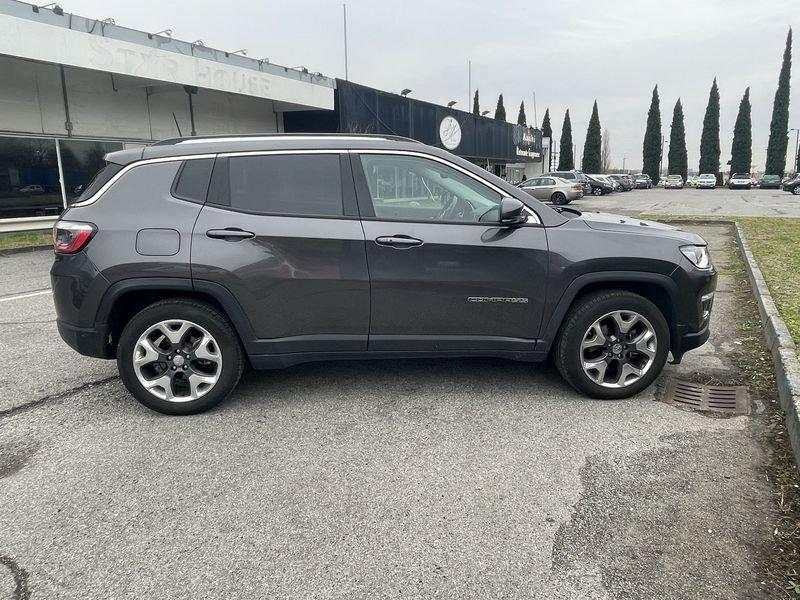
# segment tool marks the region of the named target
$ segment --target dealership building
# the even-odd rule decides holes
[[[167,32],[143,32],[118,25],[111,19],[91,19],[63,12],[57,5],[45,8],[14,0],[0,0],[0,224],[26,221],[25,228],[45,224],[77,198],[102,163],[107,152],[179,136],[289,132],[353,132],[404,135],[451,151],[514,181],[540,173],[546,163],[540,131],[334,79],[300,68],[294,69],[205,46],[201,39],[190,42],[173,39]]]

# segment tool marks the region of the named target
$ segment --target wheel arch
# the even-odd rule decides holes
[[[677,314],[676,305],[678,292],[676,283],[668,276],[663,274],[631,271],[616,271],[610,272],[587,273],[574,279],[560,297],[543,328],[540,340],[544,347],[536,349],[550,352],[561,328],[568,310],[580,299],[594,292],[609,290],[621,290],[637,294],[652,302],[662,313],[667,321],[670,333],[670,346],[673,350],[678,339],[677,330]]]
[[[99,306],[96,318],[96,323],[105,323],[105,332],[111,358],[115,353],[116,344],[123,329],[133,316],[143,309],[159,301],[169,299],[191,299],[205,302],[218,310],[229,319],[245,348],[255,336],[251,325],[239,303],[227,288],[216,283],[173,278],[135,278],[117,282],[108,289]]]

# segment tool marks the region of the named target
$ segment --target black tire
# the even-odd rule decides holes
[[[568,203],[565,194],[560,192],[556,192],[551,195],[551,202],[556,205],[564,205]]]
[[[603,191],[602,188],[598,187],[596,187],[592,189],[592,194],[595,196],[601,196],[603,195]]]
[[[122,381],[133,396],[141,403],[152,410],[169,415],[185,415],[201,413],[212,408],[221,402],[233,391],[239,380],[246,362],[238,336],[228,319],[215,308],[203,302],[187,299],[174,299],[160,301],[149,306],[138,313],[127,323],[120,337],[117,350],[117,364]],[[192,322],[205,329],[212,335],[222,357],[221,370],[219,378],[210,390],[195,400],[176,402],[161,399],[150,393],[138,380],[133,363],[133,353],[139,337],[150,327],[162,321],[172,319],[179,319]]]
[[[792,188],[791,193],[794,195],[800,195],[800,185]]]
[[[621,290],[608,290],[584,296],[575,302],[565,317],[554,348],[553,357],[557,368],[565,380],[578,391],[590,397],[600,399],[617,399],[626,398],[637,394],[651,385],[661,372],[667,359],[670,345],[670,335],[667,322],[659,308],[642,296]],[[608,313],[617,310],[628,310],[637,312],[650,322],[655,332],[657,344],[652,364],[645,374],[636,381],[627,386],[619,388],[604,387],[591,379],[583,370],[581,345],[586,333],[595,321]]]

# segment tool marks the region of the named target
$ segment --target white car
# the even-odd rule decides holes
[[[744,189],[751,189],[752,185],[752,179],[750,173],[736,173],[731,176],[728,182],[729,189],[743,188]]]
[[[19,192],[24,193],[42,193],[45,191],[41,185],[37,185],[33,184],[34,185],[27,185],[21,188],[20,188]]]
[[[665,181],[665,189],[681,189],[684,187],[684,183],[683,179],[681,175],[668,175]]]
[[[717,180],[715,174],[701,174],[698,179],[696,187],[699,189],[702,188],[715,188]]]

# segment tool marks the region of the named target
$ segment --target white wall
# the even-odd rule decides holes
[[[65,118],[59,71],[57,66],[0,56],[0,130],[44,134],[63,134]]]
[[[87,69],[145,78],[180,85],[189,85],[231,93],[281,101],[311,108],[334,109],[334,92],[332,87],[257,70],[237,66],[99,35],[70,29],[41,22],[0,14],[0,54]]]
[[[65,66],[65,78],[73,136],[80,137],[140,140],[154,140],[177,136],[176,118],[183,136],[191,133],[188,97],[182,85],[164,84],[145,79]],[[38,134],[67,135],[59,66],[8,57],[0,56],[0,131]],[[193,98],[196,130],[198,134],[251,133],[267,133],[280,131],[282,118],[274,112],[275,104],[267,99],[237,95],[200,88]]]

